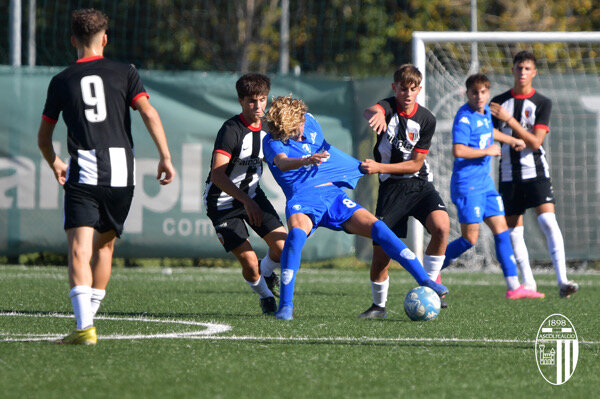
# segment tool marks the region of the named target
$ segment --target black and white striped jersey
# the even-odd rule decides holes
[[[541,128],[548,132],[552,105],[551,100],[545,97],[534,90],[525,95],[516,95],[512,89],[493,98],[492,101],[501,105],[511,113],[514,117],[527,131],[532,132],[536,128]],[[549,166],[542,146],[534,151],[528,147],[518,153],[508,145],[503,143],[501,147],[502,151],[499,166],[500,182],[531,180],[550,178]],[[503,133],[513,135],[512,129],[505,122],[493,117],[494,126]]]
[[[430,111],[416,103],[414,109],[410,115],[403,112],[398,109],[396,97],[390,97],[379,101],[376,105],[380,107],[384,112],[387,124],[387,130],[378,135],[374,151],[374,160],[381,163],[398,163],[411,160],[413,151],[428,154],[436,124],[436,119]],[[380,174],[378,179],[382,182],[388,179],[403,179],[416,178],[428,181],[434,180],[426,159],[420,170],[413,174]]]
[[[135,185],[133,145],[129,107],[134,108],[137,100],[143,96],[149,97],[134,66],[95,56],[80,59],[74,64],[52,78],[48,91],[42,118],[51,123],[56,123],[61,112],[68,129],[67,141],[70,158],[67,181],[100,186],[125,187]]]
[[[239,114],[226,121],[217,134],[213,152],[213,158],[215,153],[221,153],[230,158],[226,171],[227,176],[238,188],[244,191],[252,198],[256,195],[256,191],[259,187],[259,180],[262,174],[263,168],[262,164],[263,160],[262,140],[266,133],[261,127],[254,128]],[[232,208],[236,200],[211,182],[211,174],[209,171],[204,196],[205,204],[207,209],[220,210]],[[211,170],[214,159],[211,160]]]

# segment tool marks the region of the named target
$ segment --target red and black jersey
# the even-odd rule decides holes
[[[226,170],[226,174],[237,187],[244,191],[252,198],[256,195],[256,191],[259,186],[259,182],[263,169],[262,165],[263,159],[262,140],[266,133],[261,127],[253,128],[240,114],[231,118],[224,123],[217,134],[213,152],[213,158],[215,153],[222,153],[231,159]],[[208,174],[204,196],[206,207],[220,210],[233,208],[235,199],[211,182],[211,173]],[[212,170],[213,159],[211,159],[211,168]]]
[[[430,111],[416,103],[410,115],[398,109],[396,97],[389,97],[378,102],[377,106],[381,107],[385,115],[387,126],[387,130],[378,135],[376,144],[374,148],[374,158],[377,162],[390,164],[403,162],[411,160],[413,151],[424,153],[428,153],[436,125],[436,119]],[[380,174],[379,179],[381,183],[389,178],[398,179],[416,178],[432,182],[433,178],[426,159],[420,170],[413,174]]]
[[[149,97],[134,66],[95,56],[80,59],[74,64],[52,78],[48,91],[42,118],[52,123],[56,123],[61,112],[68,129],[68,150],[71,157],[69,164],[67,180],[84,184],[123,187],[135,185],[134,168],[133,145],[129,107],[134,107],[136,101],[142,96]]]
[[[493,98],[492,101],[501,105],[528,131],[532,133],[535,128],[541,128],[549,132],[549,124],[552,105],[551,100],[534,90],[526,95],[516,95],[512,89]],[[530,180],[550,178],[549,167],[542,145],[534,151],[528,147],[518,153],[507,144],[503,143],[499,170],[501,182]],[[513,132],[506,122],[493,118],[494,126],[503,133],[513,136]]]

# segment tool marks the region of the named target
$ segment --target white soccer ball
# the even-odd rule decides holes
[[[433,289],[423,286],[422,286],[411,289],[406,296],[404,303],[404,309],[409,318],[414,321],[424,321],[436,319],[440,311],[440,299],[437,293]]]

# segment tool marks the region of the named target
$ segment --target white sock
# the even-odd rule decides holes
[[[106,291],[101,289],[92,288],[91,305],[91,307],[94,318],[100,306],[102,301],[105,297]]]
[[[506,276],[505,279],[507,286],[508,290],[512,291],[518,288],[520,285],[519,281],[518,276]]]
[[[93,326],[93,315],[91,305],[92,287],[80,285],[72,288],[69,294],[72,304],[77,325],[77,329],[80,330]]]
[[[528,289],[537,290],[537,286],[530,265],[528,251],[524,239],[524,226],[517,226],[509,229],[512,244],[516,262],[522,278],[523,279],[523,283]]]
[[[445,259],[445,255],[441,255],[437,256],[433,255],[426,255],[426,253],[423,257],[423,266],[425,270],[429,276],[429,278],[435,281],[437,278],[442,268]]]
[[[255,282],[248,282],[248,283],[253,291],[258,294],[260,298],[273,297],[272,293],[269,289],[266,284],[266,282],[263,276],[260,276],[259,280]]]
[[[261,260],[260,265],[260,271],[262,276],[267,277],[271,276],[275,268],[280,268],[280,263],[272,260],[269,255],[269,251],[268,251],[264,258]]]
[[[563,237],[556,219],[555,213],[551,212],[547,212],[539,215],[537,219],[539,225],[546,237],[548,247],[557,276],[557,281],[559,286],[567,282],[565,253]]]
[[[385,307],[387,300],[388,291],[389,285],[389,275],[386,280],[382,282],[375,282],[371,281],[372,294],[373,300],[373,304],[374,304],[380,307]]]

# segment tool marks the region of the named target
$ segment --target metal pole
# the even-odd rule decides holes
[[[36,28],[36,0],[28,0],[28,40],[27,44],[28,48],[28,66],[35,66],[36,62],[36,40],[35,36]]]
[[[10,0],[9,9],[9,63],[13,66],[21,66],[21,0]]]
[[[471,59],[470,74],[476,73],[479,71],[478,48],[477,42],[471,42]],[[477,0],[471,0],[471,32],[478,32],[477,11]]]
[[[282,0],[281,3],[280,35],[280,59],[279,72],[283,75],[287,75],[289,71],[289,0]]]

